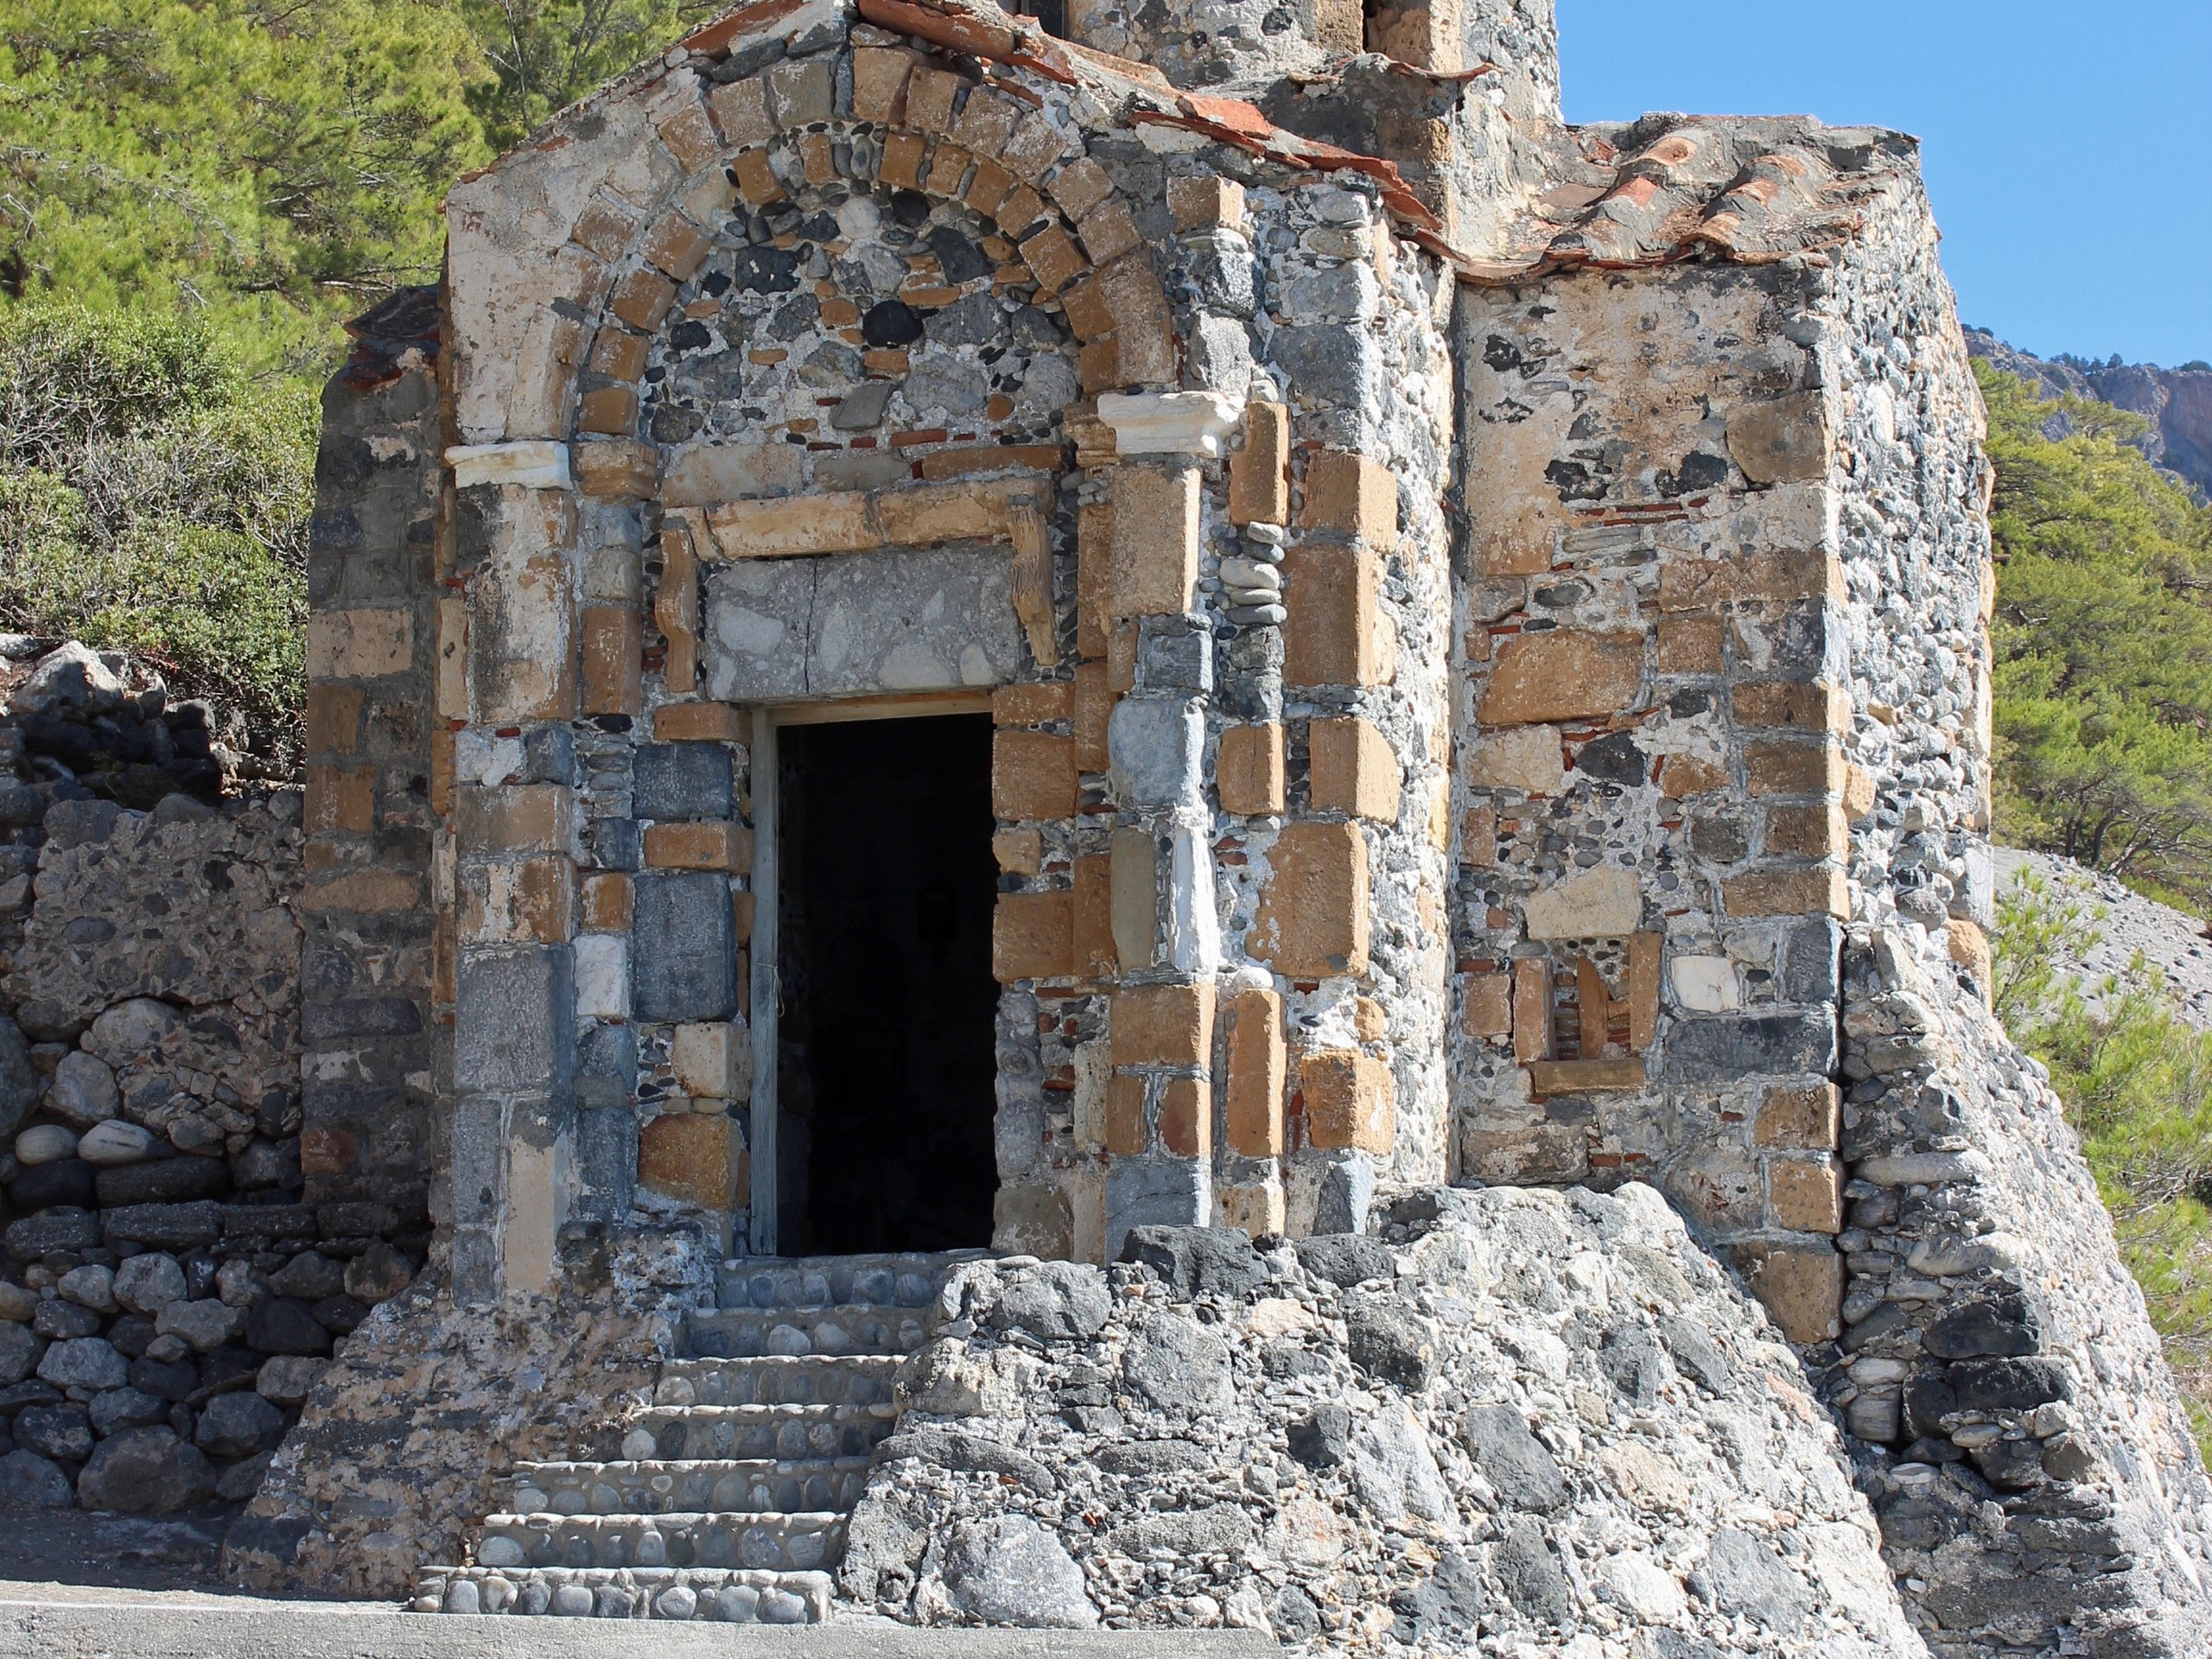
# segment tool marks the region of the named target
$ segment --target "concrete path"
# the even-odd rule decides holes
[[[0,1583],[0,1659],[1256,1659],[1279,1651],[1272,1640],[1249,1631],[1086,1632],[917,1629],[870,1620],[790,1629],[660,1622],[413,1615],[384,1605],[281,1601],[194,1592],[137,1592],[56,1584]]]

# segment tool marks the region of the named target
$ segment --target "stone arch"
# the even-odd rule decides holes
[[[669,333],[683,290],[709,261],[732,214],[772,225],[802,203],[845,188],[856,199],[906,194],[974,217],[998,238],[988,283],[968,277],[963,291],[1024,296],[1025,308],[1057,318],[1074,344],[1075,397],[1173,387],[1181,355],[1164,290],[1128,200],[1087,149],[1075,125],[1010,74],[968,76],[906,47],[865,46],[785,60],[721,85],[692,79],[656,113],[652,124],[669,160],[647,207],[605,177],[595,186],[569,238],[601,272],[573,339],[546,339],[543,349],[568,359],[552,370],[568,383],[553,435],[574,442],[576,482],[586,494],[642,497],[659,492],[663,448],[639,425],[653,341]],[[750,245],[772,247],[790,231]]]

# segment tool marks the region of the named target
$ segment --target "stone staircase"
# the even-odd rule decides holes
[[[689,1314],[681,1334],[682,1355],[663,1363],[651,1406],[636,1414],[616,1461],[519,1463],[497,1488],[505,1507],[484,1519],[470,1565],[424,1568],[412,1606],[420,1611],[538,1614],[794,1624],[820,1623],[830,1616],[830,1570],[842,1556],[847,1517],[861,1493],[874,1449],[897,1421],[892,1377],[902,1358],[923,1344],[927,1312],[948,1269],[983,1252],[728,1261],[717,1272],[716,1307]]]

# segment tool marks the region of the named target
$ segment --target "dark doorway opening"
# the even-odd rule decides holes
[[[780,1248],[785,1255],[944,1249],[989,1244],[996,1181],[994,1145],[996,986],[991,975],[990,936],[996,883],[989,778],[992,723],[982,715],[787,726],[779,729],[781,1012],[779,1023],[779,1205]]]

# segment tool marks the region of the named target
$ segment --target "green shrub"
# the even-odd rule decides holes
[[[2212,1037],[2182,1020],[2158,973],[2137,957],[2127,971],[2082,989],[2065,968],[2096,941],[2102,914],[2080,885],[2054,885],[2029,874],[1997,900],[1995,990],[1996,1009],[2020,1045],[2048,1066],[2113,1220],[2124,1261],[2141,1287],[2183,1393],[2202,1450],[2212,1459]]]
[[[245,715],[257,748],[288,745],[302,696],[306,536],[311,505],[316,407],[304,387],[248,380],[203,332],[189,325],[40,304],[0,315],[0,626],[30,634],[73,636],[97,646],[130,649],[160,664],[180,695],[210,694]]]

